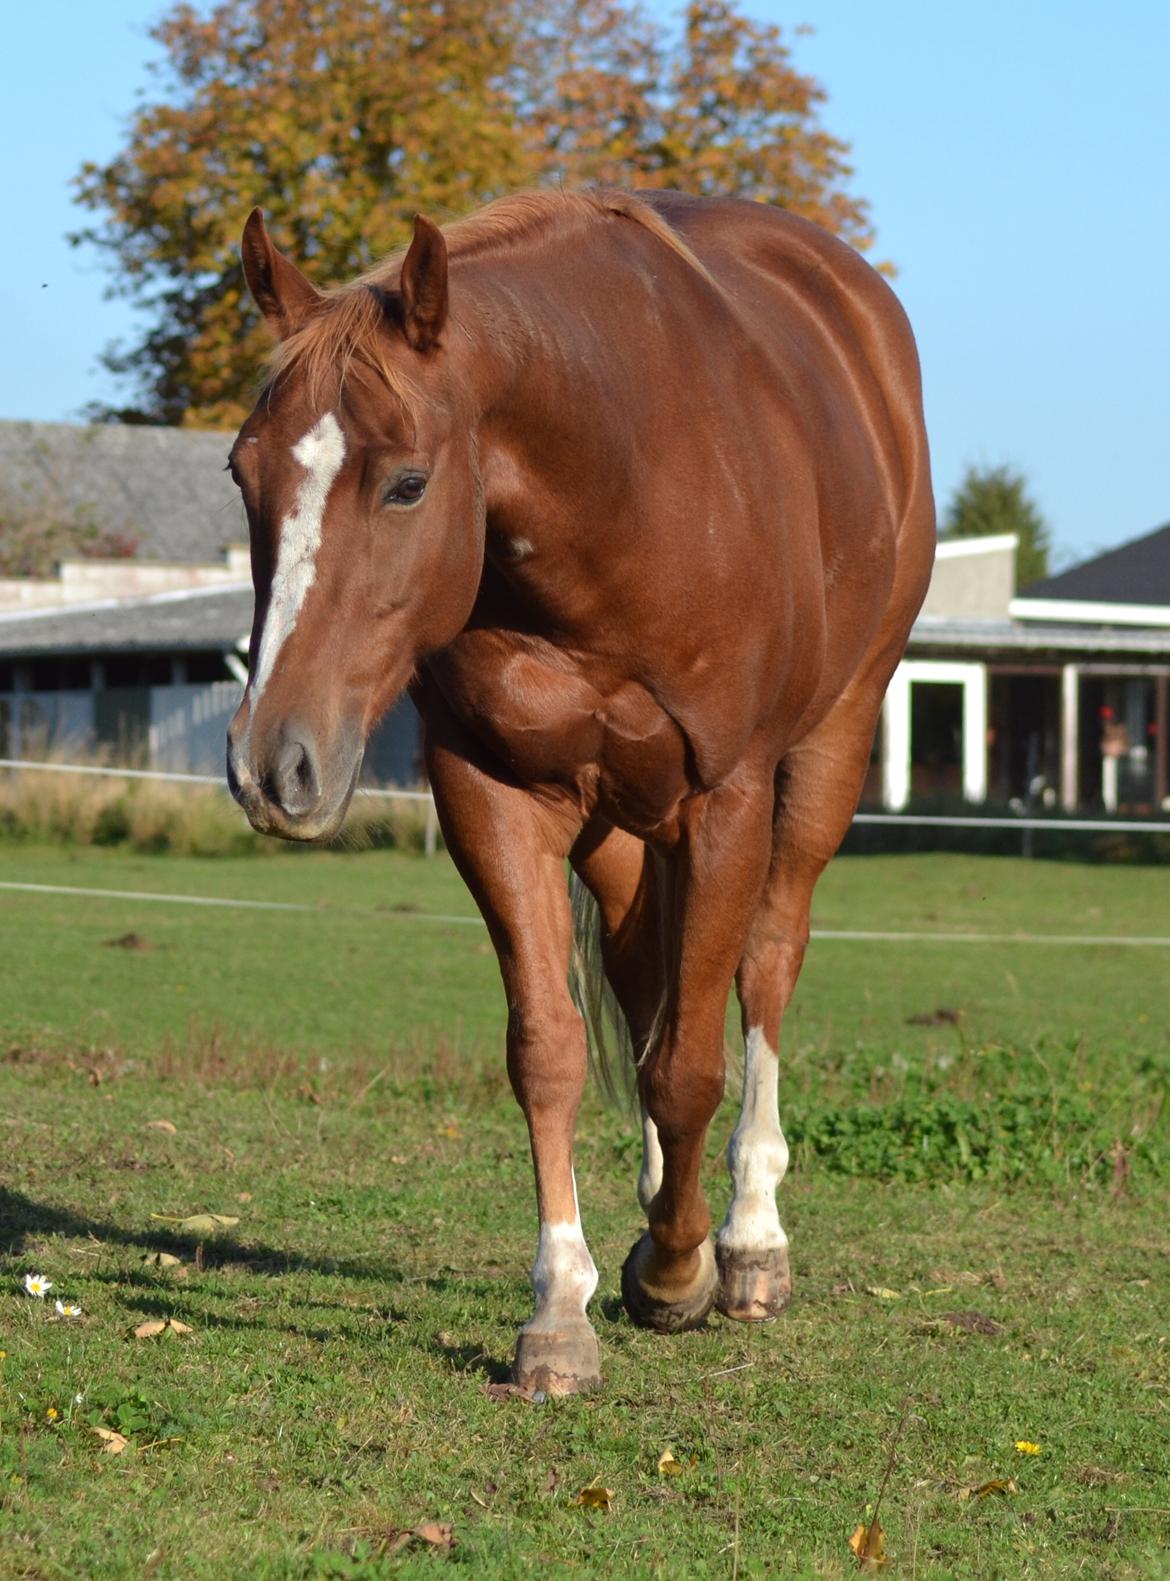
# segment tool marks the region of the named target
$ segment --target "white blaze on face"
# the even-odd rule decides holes
[[[778,1057],[766,1041],[760,1028],[751,1028],[746,1041],[742,1106],[740,1116],[726,1154],[734,1192],[727,1216],[717,1238],[721,1246],[756,1251],[787,1246],[787,1238],[780,1223],[774,1194],[787,1169],[789,1151],[780,1127],[778,1112]]]
[[[323,521],[329,492],[347,452],[341,428],[332,413],[326,413],[292,449],[292,455],[307,473],[299,485],[292,510],[282,520],[270,599],[250,691],[253,708],[273,670],[282,647],[292,633],[308,593],[316,578],[316,557],[320,546]]]

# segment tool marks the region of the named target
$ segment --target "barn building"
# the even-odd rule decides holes
[[[65,559],[52,578],[0,578],[0,757],[28,757],[45,747],[145,760],[158,767],[216,773],[222,768],[224,732],[243,685],[252,603],[244,517],[237,492],[223,470],[230,439],[222,434],[156,428],[0,422],[0,523],[20,518],[83,524],[105,556]],[[1009,535],[941,543],[928,596],[886,700],[864,800],[893,810],[952,801],[1147,813],[1170,805],[1170,530],[1170,525],[1015,594],[1015,539]],[[366,757],[371,781],[414,784],[422,773],[417,715],[405,700],[379,729]]]
[[[971,802],[1146,814],[1170,807],[1170,525],[1015,593],[1014,535],[940,543],[931,588],[885,702],[867,798],[892,810],[951,797]]]
[[[147,427],[0,422],[0,534],[9,521],[70,530],[111,553],[64,559],[53,577],[0,577],[0,758],[30,758],[47,749],[60,756],[102,752],[113,760],[187,772],[218,773],[223,769],[225,731],[242,693],[253,605],[246,521],[237,491],[223,469],[231,440],[225,434]],[[363,773],[366,783],[413,784],[421,777],[419,724],[413,706],[404,699],[376,732],[368,747]]]

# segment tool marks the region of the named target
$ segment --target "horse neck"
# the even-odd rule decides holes
[[[574,303],[551,286],[533,261],[510,270],[500,260],[482,260],[464,269],[452,282],[452,300],[463,299],[458,326],[475,416],[488,507],[526,516],[526,534],[556,530],[572,539],[574,524],[594,543],[605,518],[628,491],[637,453],[635,373],[620,348],[589,315],[599,313],[597,303]]]

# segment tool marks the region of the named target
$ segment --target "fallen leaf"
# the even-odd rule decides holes
[[[143,1259],[143,1265],[163,1268],[181,1267],[181,1258],[166,1252],[156,1251],[145,1255]]]
[[[992,1495],[1007,1496],[1016,1494],[1018,1490],[1013,1478],[1001,1478],[991,1480],[976,1487],[967,1487],[960,1490],[959,1495],[960,1499],[982,1499]]]
[[[189,1234],[212,1235],[223,1229],[231,1228],[239,1224],[239,1217],[220,1214],[206,1213],[180,1217],[152,1213],[151,1218],[157,1221],[175,1225],[180,1233]]]
[[[866,1294],[883,1300],[892,1301],[901,1299],[900,1292],[894,1290],[886,1287],[866,1287]]]
[[[157,1119],[146,1123],[146,1128],[163,1132],[172,1135],[177,1134],[177,1128],[175,1124],[169,1120],[165,1119]]]
[[[868,1526],[863,1523],[858,1525],[849,1540],[849,1546],[858,1559],[860,1568],[879,1568],[889,1563],[889,1558],[885,1550],[885,1533],[876,1517]]]
[[[657,1468],[660,1475],[672,1477],[677,1477],[682,1475],[685,1469],[684,1465],[675,1456],[671,1447],[667,1447],[660,1456],[657,1463]]]
[[[192,1327],[179,1320],[172,1317],[164,1320],[155,1319],[146,1321],[134,1328],[134,1338],[149,1338],[156,1337],[168,1330],[181,1335],[193,1332]]]
[[[386,1551],[393,1556],[417,1541],[439,1551],[449,1551],[454,1544],[453,1530],[450,1524],[435,1522],[426,1522],[413,1529],[391,1529],[386,1535]]]
[[[241,1203],[247,1203],[253,1200],[253,1193],[246,1191],[242,1191],[236,1195],[236,1200]]]
[[[549,1469],[546,1480],[546,1491],[550,1492],[555,1492],[559,1484],[560,1479],[555,1465]]]
[[[439,1134],[452,1139],[461,1139],[463,1134],[460,1127],[456,1124],[449,1124],[439,1129]]]
[[[589,1485],[581,1490],[575,1499],[571,1501],[571,1505],[594,1509],[609,1509],[613,1496],[611,1490],[595,1483]]]
[[[128,1446],[129,1440],[122,1434],[114,1430],[102,1427],[95,1427],[90,1430],[101,1440],[103,1452],[114,1455],[121,1454]]]

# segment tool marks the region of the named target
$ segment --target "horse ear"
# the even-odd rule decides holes
[[[403,328],[408,344],[424,354],[437,345],[447,317],[448,301],[448,269],[446,244],[441,229],[422,215],[416,215],[412,241],[402,265],[399,285],[403,307]]]
[[[247,284],[254,300],[277,339],[284,339],[295,330],[321,298],[321,294],[301,272],[273,246],[265,227],[261,210],[255,207],[250,214],[244,229],[241,250],[242,263]]]

